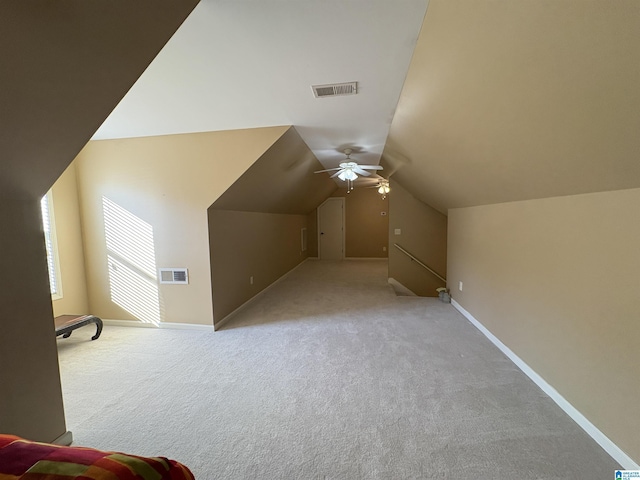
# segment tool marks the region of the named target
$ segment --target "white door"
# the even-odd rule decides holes
[[[318,241],[319,249],[319,258],[326,260],[342,260],[344,256],[344,198],[336,198],[328,198],[318,209],[318,231],[319,237]]]

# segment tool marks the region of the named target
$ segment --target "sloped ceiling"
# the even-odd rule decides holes
[[[325,174],[314,174],[314,171],[322,169],[322,165],[302,139],[295,128],[291,127],[235,182],[211,205],[212,209],[287,214],[308,214],[327,198],[338,186]]]
[[[427,6],[427,0],[258,0],[203,0],[97,132],[94,139],[105,139],[252,128],[268,126],[293,125],[322,164],[334,167],[345,158],[341,150],[347,147],[359,147],[355,160],[364,163],[378,163],[381,155]],[[311,85],[358,81],[358,95],[314,99]]]
[[[73,159],[195,6],[198,0],[176,2],[172,0],[100,1],[69,0],[64,2],[36,1],[11,1],[0,4],[0,63],[2,67],[0,97],[0,192],[6,194],[9,190],[41,197]]]
[[[579,0],[491,0],[431,0],[391,128],[383,156],[383,163],[399,182],[419,199],[445,213],[450,208],[583,193],[640,187],[640,2],[633,0],[611,2]]]

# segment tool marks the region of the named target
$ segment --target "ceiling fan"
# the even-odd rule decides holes
[[[378,192],[382,197],[383,201],[386,197],[388,193],[389,194],[391,190],[390,188],[390,184],[388,179],[381,177],[380,177],[377,184],[370,187],[368,188],[376,188]]]
[[[381,170],[384,168],[379,165],[361,165],[353,161],[350,157],[352,149],[348,148],[344,150],[346,158],[343,162],[339,164],[339,167],[317,171],[313,173],[334,172],[330,178],[338,177],[341,180],[347,182],[347,191],[353,190],[353,181],[357,179],[359,175],[366,176],[370,176],[372,173],[366,170]]]

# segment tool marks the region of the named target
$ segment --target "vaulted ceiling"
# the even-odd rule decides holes
[[[385,149],[387,172],[397,170],[393,177],[424,202],[446,213],[449,208],[640,187],[640,1],[534,0],[511,1],[431,0],[422,30],[407,77]]]
[[[292,124],[315,155],[325,166],[335,166],[344,156],[339,152],[346,147],[356,147],[355,161],[384,164],[384,176],[391,175],[416,197],[446,214],[448,208],[600,191],[640,187],[640,89],[640,3],[635,0],[521,0],[405,0],[401,2],[345,0],[241,1],[203,0],[99,130],[94,138],[140,136]],[[358,80],[360,92],[355,96],[315,99],[310,85]]]
[[[386,0],[241,0],[237,1],[202,0],[189,17],[95,135],[96,139],[131,137],[284,125],[293,125],[316,156],[324,165],[333,166],[345,158],[342,149],[357,146],[356,160],[362,163],[378,163],[381,155],[427,6],[427,0],[404,0],[397,2]],[[315,99],[311,86],[358,81],[357,95]]]
[[[28,2],[3,2],[0,6],[0,86],[0,196],[9,195],[9,191],[41,197],[69,164],[195,6],[198,0],[179,2],[171,0],[144,0],[133,2],[89,2],[79,1],[57,2],[38,1]]]

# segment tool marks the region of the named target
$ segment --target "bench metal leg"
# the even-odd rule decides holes
[[[101,334],[103,327],[103,323],[101,319],[96,317],[94,321],[96,325],[96,333],[91,339],[91,340],[95,340],[99,338]]]

